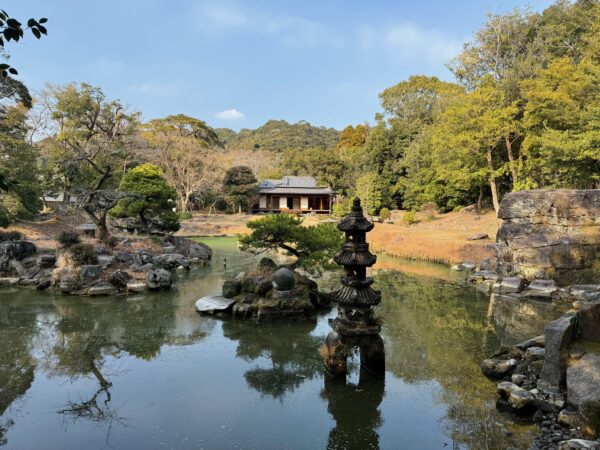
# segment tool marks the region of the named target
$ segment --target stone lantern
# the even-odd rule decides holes
[[[326,338],[325,367],[333,375],[345,375],[347,371],[347,358],[355,347],[360,350],[361,366],[371,372],[380,374],[384,372],[385,362],[383,342],[379,334],[381,328],[379,320],[374,317],[372,308],[381,302],[381,292],[372,288],[373,279],[366,276],[367,268],[375,265],[376,257],[369,252],[369,247],[366,241],[366,233],[372,230],[374,225],[364,217],[359,198],[355,198],[353,204],[351,213],[340,221],[337,226],[345,235],[345,241],[340,252],[333,259],[344,268],[345,275],[341,278],[341,286],[332,293],[332,300],[338,304],[338,317],[329,321],[332,330]]]

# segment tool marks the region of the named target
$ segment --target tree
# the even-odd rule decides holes
[[[520,168],[522,181],[519,187],[526,188],[594,188],[600,186],[600,86],[598,82],[600,75],[597,62],[587,59],[576,65],[570,58],[558,58],[534,79],[523,82],[524,95],[527,100],[523,121],[526,131],[526,137],[523,144],[525,160]]]
[[[304,175],[311,176],[317,179],[319,183],[330,187],[336,192],[341,193],[345,193],[350,186],[349,181],[352,179],[348,175],[350,168],[348,164],[340,158],[335,151],[327,152],[320,148],[310,148],[306,149],[288,149],[284,152],[281,165],[284,169],[286,175]]]
[[[386,204],[384,196],[384,183],[376,172],[370,172],[364,173],[356,182],[355,194],[360,198],[364,209],[369,215],[373,215],[381,208],[384,203]]]
[[[180,114],[168,116],[164,118],[152,120],[143,127],[142,137],[148,145],[141,155],[145,159],[159,165],[163,170],[164,176],[168,183],[176,189],[179,211],[191,211],[191,201],[193,196],[208,190],[215,189],[222,175],[221,159],[214,148],[222,146],[215,131],[203,121],[184,115]]]
[[[27,110],[23,104],[12,106],[0,105],[0,159],[1,163],[0,168],[0,226],[6,226],[16,218],[29,218],[39,211],[41,204],[40,198],[41,194],[41,186],[39,181],[38,158],[38,153],[34,147],[28,143],[26,137],[28,132],[27,119]]]
[[[313,226],[306,227],[302,225],[302,220],[289,214],[270,214],[246,224],[253,232],[238,237],[242,250],[259,253],[269,250],[283,249],[297,258],[296,263],[307,270],[314,271],[318,270],[319,266],[329,267],[331,259],[340,248],[343,243],[342,233],[331,223],[323,223]]]
[[[488,78],[479,88],[460,97],[440,115],[433,132],[432,143],[436,151],[436,163],[438,167],[438,174],[455,182],[465,180],[467,185],[482,185],[486,180],[489,186],[495,211],[499,211],[499,195],[497,181],[498,176],[506,170],[497,148],[502,144],[503,137],[511,133],[515,126],[515,117],[518,111],[517,105],[513,104],[506,106],[504,95],[494,80]]]
[[[223,182],[223,190],[225,194],[225,198],[229,206],[231,212],[236,211],[240,213],[244,210],[248,210],[251,204],[253,198],[256,194],[257,190],[256,184],[257,180],[254,174],[250,168],[246,166],[234,166],[227,170]]]
[[[172,210],[176,200],[176,191],[164,181],[162,170],[158,166],[151,164],[143,164],[129,170],[123,178],[119,186],[119,190],[128,197],[121,198],[111,212],[114,217],[127,217],[139,219],[142,228],[147,231],[152,226],[160,230],[171,231],[177,231],[179,227],[178,215]]]
[[[30,30],[33,35],[38,39],[47,34],[47,30],[44,24],[48,21],[45,17],[37,20],[33,18],[28,19],[25,29],[21,22],[11,16],[4,10],[0,10],[0,56],[5,60],[9,59],[9,54],[6,50],[6,44],[11,41],[16,43],[23,39],[26,30]],[[19,75],[17,70],[5,62],[0,64],[0,101],[6,99],[15,99],[29,109],[32,105],[32,100],[27,88],[22,82],[11,77],[11,75]]]
[[[130,143],[138,121],[138,113],[128,113],[122,103],[117,100],[108,100],[101,89],[84,83],[51,88],[52,110],[50,118],[54,129],[51,144],[57,167],[65,179],[69,181],[80,200],[80,205],[98,227],[100,240],[108,240],[109,234],[106,222],[108,211],[115,206],[120,197],[115,190],[122,175],[116,172],[125,170],[126,151]]]

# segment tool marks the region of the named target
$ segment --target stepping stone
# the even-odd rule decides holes
[[[221,295],[217,295],[213,296],[207,296],[200,299],[196,302],[195,306],[197,311],[203,313],[211,313],[219,311],[223,311],[231,307],[238,300],[234,299],[230,299],[226,298]]]

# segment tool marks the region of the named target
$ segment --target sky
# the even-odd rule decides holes
[[[22,42],[6,46],[11,55],[11,64],[18,69],[22,80],[34,91],[49,83],[87,82],[102,89],[109,98],[118,98],[133,110],[140,111],[145,120],[180,113],[203,119],[213,127],[256,128],[270,119],[283,119],[293,123],[302,120],[318,125],[338,128],[371,121],[379,108],[378,93],[414,74],[424,74],[452,81],[452,75],[444,66],[484,23],[486,12],[506,12],[517,6],[540,11],[551,4],[551,0],[437,0],[433,1],[371,0],[235,0],[4,0],[2,8],[23,22],[30,17],[47,17],[48,36],[38,41],[30,34]]]

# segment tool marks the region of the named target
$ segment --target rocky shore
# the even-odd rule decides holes
[[[120,293],[137,293],[149,290],[159,290],[170,289],[174,281],[173,273],[177,270],[189,270],[193,264],[205,264],[212,258],[212,250],[207,246],[181,237],[167,236],[161,239],[158,249],[150,250],[144,247],[142,238],[128,238],[120,240],[115,248],[97,243],[81,243],[63,247],[54,252],[40,252],[32,242],[20,239],[3,240],[0,244],[0,285],[22,286],[31,287],[41,290],[52,289],[65,294],[100,296],[114,295]]]

